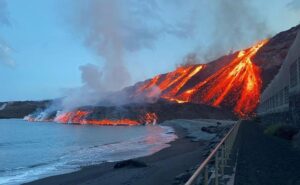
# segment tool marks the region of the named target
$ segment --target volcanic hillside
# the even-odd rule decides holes
[[[103,125],[135,125],[157,123],[172,119],[192,119],[196,118],[219,119],[235,119],[236,116],[246,118],[253,115],[258,104],[261,93],[274,77],[277,73],[287,53],[295,38],[300,25],[278,34],[272,38],[261,41],[251,47],[222,57],[216,60],[206,64],[201,64],[182,66],[171,72],[164,74],[158,75],[150,79],[126,88],[120,92],[116,92],[105,99],[105,103],[101,102],[97,105],[92,106],[80,107],[70,111],[58,109],[53,110],[44,107],[52,103],[46,102],[20,102],[0,103],[0,118],[26,117],[29,121],[52,121],[64,123],[96,124]],[[117,106],[110,102],[110,97],[124,99],[125,104]],[[19,114],[12,114],[17,111]]]
[[[295,38],[300,26],[298,26],[286,31],[278,34],[270,39],[263,40],[251,47],[220,58],[210,63],[193,65],[182,66],[171,72],[155,76],[151,79],[138,83],[132,87],[126,89],[131,99],[146,97],[147,101],[157,97],[170,101],[180,103],[188,102],[209,105],[215,107],[227,108],[231,110],[240,117],[247,117],[253,114],[259,102],[260,95],[262,91],[269,83],[277,73],[284,59],[287,54],[288,50]]]

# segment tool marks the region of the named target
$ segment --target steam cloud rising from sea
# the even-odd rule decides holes
[[[188,35],[183,27],[178,24],[170,24],[163,20],[157,12],[160,8],[158,3],[154,0],[148,1],[130,0],[126,1],[114,0],[92,0],[88,1],[82,0],[77,0],[73,5],[73,12],[71,16],[72,29],[83,38],[84,45],[99,57],[105,61],[104,68],[100,67],[101,61],[97,64],[87,64],[80,67],[83,86],[77,89],[71,89],[67,94],[63,101],[63,108],[70,109],[85,105],[91,105],[97,103],[108,96],[110,92],[119,90],[124,87],[130,84],[131,77],[124,62],[124,54],[127,52],[134,52],[146,48],[151,48],[157,39],[166,34],[173,35],[177,37],[185,37]],[[122,103],[123,99],[119,98],[115,102]]]
[[[125,86],[130,85],[131,77],[126,66],[124,59],[124,55],[128,52],[135,52],[145,48],[152,48],[157,40],[163,36],[170,35],[180,38],[192,38],[196,36],[197,31],[206,30],[210,30],[211,41],[207,43],[200,40],[199,47],[195,49],[195,52],[187,55],[183,62],[190,63],[208,62],[227,53],[231,50],[237,50],[253,43],[253,42],[266,37],[268,31],[267,27],[261,19],[256,15],[256,11],[247,0],[236,1],[232,0],[225,0],[203,1],[196,0],[186,1],[179,0],[169,1],[164,0],[160,1],[154,0],[145,1],[133,0],[124,1],[118,0],[79,0],[75,1],[71,1],[71,13],[68,17],[72,30],[82,38],[84,45],[96,55],[99,59],[99,63],[93,64],[87,64],[80,67],[83,87],[68,90],[63,101],[63,105],[64,109],[70,109],[86,105],[91,105],[96,104],[103,99],[107,99],[110,92],[119,90]],[[170,17],[166,17],[167,13],[162,16],[161,12],[182,10],[187,14],[179,20],[172,17],[170,23]],[[126,97],[119,93],[114,102],[121,104],[125,101]],[[210,12],[203,16],[202,12]],[[171,8],[166,11],[166,7]],[[209,23],[205,22],[209,19]]]

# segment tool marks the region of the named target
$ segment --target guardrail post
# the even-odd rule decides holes
[[[185,184],[186,185],[190,185],[199,184],[201,180],[203,185],[207,185],[211,184],[214,182],[215,185],[219,185],[219,181],[221,178],[221,181],[224,175],[225,167],[226,166],[228,161],[227,161],[230,157],[231,151],[235,142],[238,132],[240,124],[240,122],[239,122],[234,125],[217,145],[211,152],[207,158],[203,161],[194,173],[190,178]],[[214,170],[210,175],[209,171],[209,167],[207,167],[211,164],[209,162],[213,160],[214,157],[215,159]],[[220,179],[219,178],[219,168],[221,168],[221,174]],[[214,175],[215,176],[215,180],[213,182],[213,180]],[[201,178],[198,177],[203,177]]]
[[[225,141],[224,144],[224,165],[227,165],[227,150],[228,152],[227,147],[227,141]]]
[[[221,148],[221,174],[223,177],[224,173],[224,165],[225,167],[224,160],[224,145],[222,145]]]
[[[204,179],[204,185],[208,185],[208,166],[205,166]]]
[[[218,165],[219,161],[218,163],[218,157],[219,151],[217,151],[215,157],[215,185],[216,185],[220,184],[218,182],[218,167],[219,163]]]
[[[231,151],[232,148],[233,136],[234,133],[232,133],[232,135],[230,135],[230,137],[229,137],[229,151]],[[230,152],[229,155],[230,155]],[[233,131],[234,132],[234,131]]]

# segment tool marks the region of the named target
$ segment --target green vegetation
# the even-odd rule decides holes
[[[265,134],[270,135],[275,135],[280,128],[284,126],[283,125],[282,123],[275,123],[277,124],[272,124],[267,127],[264,131]]]
[[[295,135],[299,132],[299,128],[297,128],[293,126],[285,124],[279,123],[274,123],[276,124],[272,124],[267,127],[264,132],[265,134],[279,137],[284,139],[291,140],[292,140]]]

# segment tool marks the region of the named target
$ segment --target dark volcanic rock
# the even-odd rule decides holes
[[[211,133],[209,134],[216,133],[219,131],[219,130],[217,126],[210,126],[206,127],[202,127],[201,130],[204,132]]]
[[[116,169],[127,167],[132,167],[136,168],[147,167],[147,164],[143,162],[135,160],[128,160],[124,161],[118,162],[114,165],[115,170]]]
[[[275,135],[281,138],[289,140],[292,140],[297,133],[299,132],[299,128],[296,128],[292,126],[283,126],[281,127],[276,131]]]
[[[129,104],[121,106],[92,106],[82,107],[77,110],[80,110],[92,112],[85,118],[88,120],[115,119],[127,119],[138,120],[143,121],[143,116],[147,113],[154,113],[158,116],[157,124],[167,120],[178,119],[194,119],[198,118],[213,119],[236,119],[235,115],[230,111],[219,108],[210,107],[206,105],[189,103],[179,104],[160,100],[154,103]],[[4,110],[0,110],[0,118],[22,118],[39,110],[45,109],[51,101],[27,101],[25,102],[18,102],[8,103]],[[47,119],[55,119],[56,111],[48,114]]]
[[[190,172],[184,172],[186,173],[179,174],[179,175],[175,177],[175,182],[174,180],[173,185],[179,185],[183,184],[182,185],[186,183],[184,182],[187,182],[191,176],[193,174]]]
[[[129,119],[140,120],[140,117],[144,115],[148,112],[155,113],[158,118],[157,122],[159,123],[163,122],[167,120],[178,119],[194,119],[198,118],[211,119],[236,119],[235,115],[231,111],[213,107],[201,104],[185,103],[181,104],[164,101],[158,101],[155,103],[132,104],[116,107],[104,107],[106,106],[89,107],[81,108],[87,110],[92,110],[92,113],[86,119],[103,119],[107,118],[120,119],[127,118]]]

